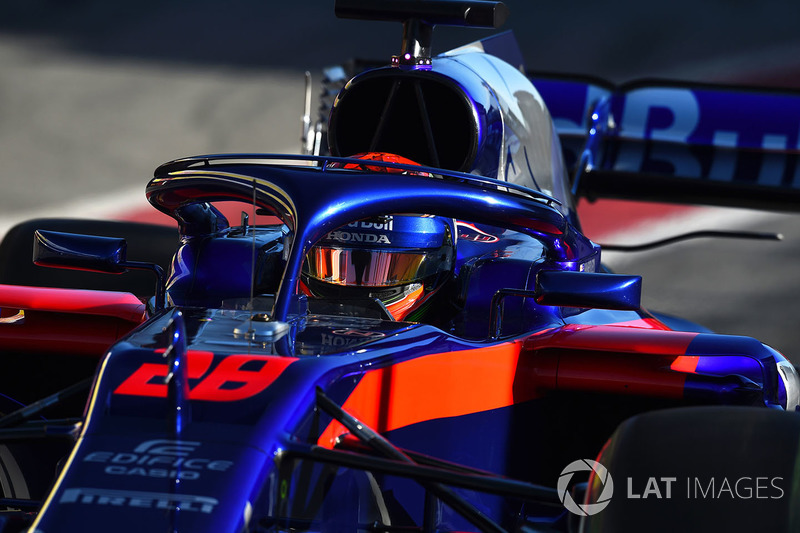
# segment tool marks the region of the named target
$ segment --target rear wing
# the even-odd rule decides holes
[[[608,198],[745,207],[773,210],[800,211],[800,92],[655,81],[642,81],[616,86],[601,80],[536,74],[529,76],[550,109],[573,177],[572,189],[575,195],[591,199]]]

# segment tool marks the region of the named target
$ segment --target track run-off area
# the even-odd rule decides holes
[[[13,0],[0,28],[0,235],[20,220],[39,217],[111,218],[172,223],[147,204],[143,190],[156,166],[171,159],[207,153],[297,152],[300,144],[304,70],[311,71],[317,92],[322,67],[356,57],[389,57],[400,43],[399,25],[335,20],[331,3],[318,0],[276,7],[270,3],[241,0],[222,6],[201,0],[189,11],[177,2],[107,3],[93,0],[66,3]],[[775,0],[751,6],[717,0],[700,5],[681,0],[664,7],[623,0],[608,1],[604,17],[595,3],[583,0],[561,6],[511,0],[512,24],[532,70],[585,73],[618,82],[648,77],[800,87],[800,36],[796,36],[797,4]],[[602,202],[579,207],[585,232],[598,243],[637,244],[695,230],[751,230],[783,233],[783,242],[700,239],[649,252],[604,254],[604,260],[614,271],[644,276],[644,304],[652,309],[688,318],[719,332],[753,336],[779,349],[796,363],[800,362],[800,336],[797,331],[800,290],[800,216],[731,209]],[[434,42],[435,51],[483,36],[479,31],[443,29]]]

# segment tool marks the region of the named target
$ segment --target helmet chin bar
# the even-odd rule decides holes
[[[434,293],[440,288],[440,284],[433,282],[426,288],[426,280],[401,285],[381,287],[357,286],[346,286],[323,282],[305,274],[301,278],[311,297],[340,302],[357,302],[365,300],[372,300],[380,303],[388,315],[386,319],[391,318],[399,321],[403,320],[411,313],[420,307]]]

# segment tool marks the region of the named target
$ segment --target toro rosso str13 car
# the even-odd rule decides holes
[[[724,335],[641,308],[641,277],[609,273],[601,261],[601,247],[582,234],[574,203],[582,195],[783,208],[800,206],[795,173],[770,174],[767,159],[794,157],[762,141],[780,135],[797,141],[800,96],[707,86],[634,84],[621,87],[586,80],[527,76],[510,33],[431,57],[432,27],[441,24],[498,28],[507,12],[499,1],[338,1],[339,16],[403,22],[403,49],[386,66],[353,69],[320,122],[307,121],[303,155],[226,154],[179,159],[160,166],[145,190],[151,206],[175,219],[178,228],[101,221],[35,220],[12,229],[0,246],[2,259],[32,254],[36,266],[21,263],[2,275],[0,341],[8,372],[0,379],[0,531],[236,532],[341,531],[557,531],[796,530],[799,526],[800,381],[794,366],[775,350],[752,338]],[[234,202],[242,212],[233,225],[220,206]]]

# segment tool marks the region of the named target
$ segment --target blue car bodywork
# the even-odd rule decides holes
[[[796,440],[800,386],[795,369],[781,354],[754,339],[714,334],[695,326],[676,328],[640,306],[641,278],[605,272],[599,246],[583,235],[574,205],[579,195],[778,206],[797,203],[797,181],[790,169],[773,176],[768,162],[797,146],[800,97],[704,87],[636,86],[617,88],[585,80],[528,76],[519,67],[509,34],[425,60],[369,70],[349,81],[338,96],[326,125],[331,155],[210,155],[176,160],[160,166],[145,191],[152,206],[176,219],[181,239],[167,275],[134,327],[122,328],[100,355],[84,414],[73,419],[35,420],[45,406],[10,411],[0,420],[6,508],[0,531],[293,531],[544,531],[577,529],[558,483],[565,467],[576,459],[597,458],[614,475],[635,462],[623,453],[630,418],[668,407],[720,420],[718,408],[742,415],[721,428],[738,427],[745,450],[722,454],[721,464],[766,454],[748,439],[751,418]],[[428,321],[396,321],[378,301],[336,301],[309,297],[300,290],[302,267],[311,248],[328,234],[356,221],[401,212],[454,218],[458,239],[446,302]],[[35,255],[38,264],[111,273],[151,267],[125,260],[125,242],[43,230],[37,233]],[[32,291],[2,287],[0,304],[29,313],[82,313],[86,325],[81,335],[92,337],[92,316],[119,314],[129,300],[68,309],[60,303],[72,295],[51,289],[43,304]],[[758,514],[758,524],[791,530],[793,466],[777,451],[783,471],[766,474],[785,493]],[[422,165],[374,164],[407,173],[334,168],[364,150],[400,153]],[[231,226],[215,203],[237,201],[250,216],[274,216],[271,223]],[[762,118],[770,111],[783,117],[758,130],[751,122],[728,122],[729,109],[743,106]],[[747,506],[721,519],[717,509],[698,522],[665,522],[669,527],[752,522],[740,518]],[[585,531],[625,530],[620,523],[584,515]],[[628,498],[632,511],[615,500],[605,516],[635,516],[646,502]],[[19,353],[54,351],[51,341],[36,339],[14,349]],[[32,465],[20,450],[32,441],[50,443]],[[597,478],[570,495],[598,501]],[[670,421],[647,437],[661,443],[680,423]],[[660,528],[638,521],[633,530]],[[82,357],[77,348],[58,357]],[[756,159],[764,172],[749,173]],[[699,447],[718,454],[717,443]],[[707,457],[688,445],[687,454]]]

